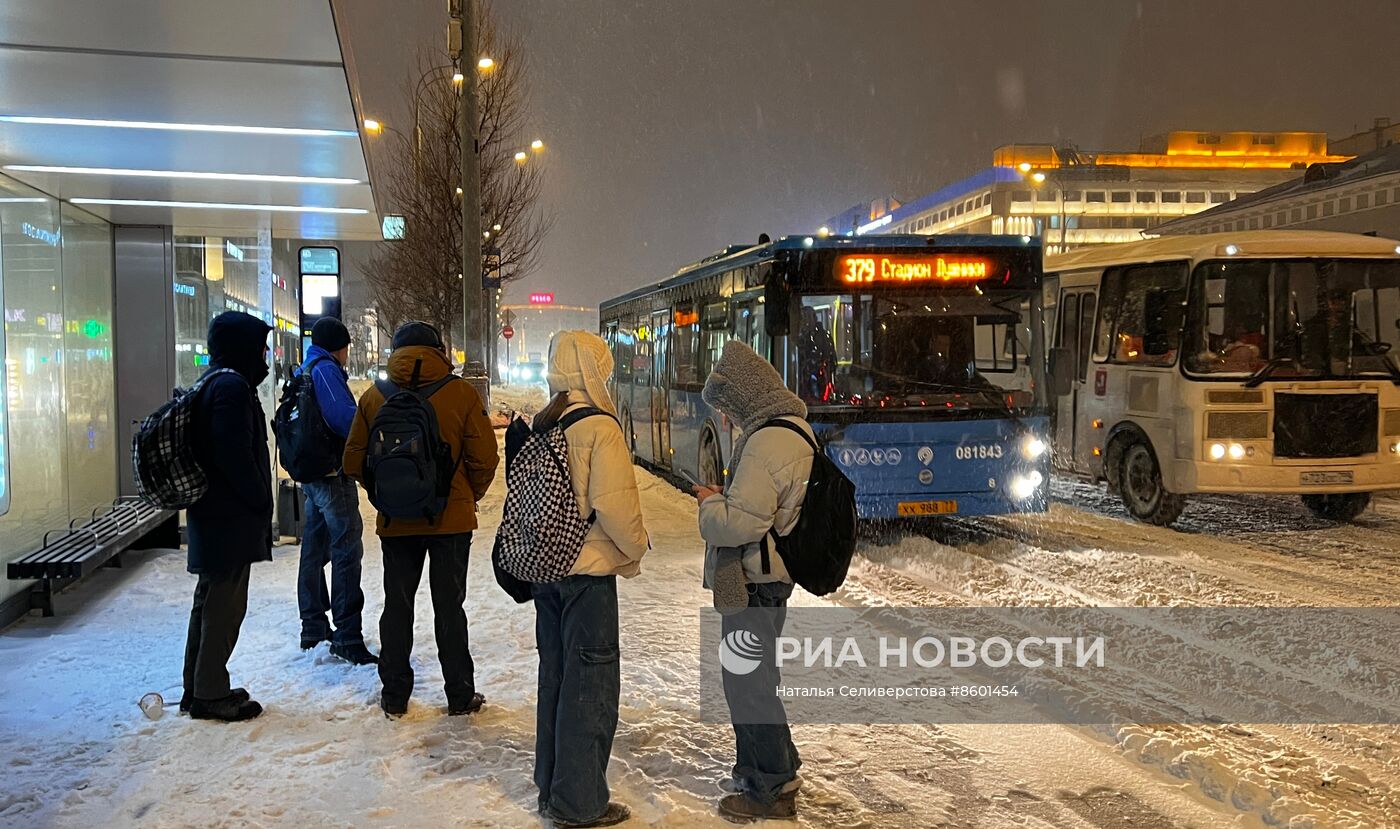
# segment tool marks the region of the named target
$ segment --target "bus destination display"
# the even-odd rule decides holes
[[[946,283],[979,281],[988,277],[993,271],[993,265],[987,258],[967,255],[889,254],[862,253],[842,255],[836,258],[836,275],[841,282],[848,284],[862,284],[882,282],[925,282]]]

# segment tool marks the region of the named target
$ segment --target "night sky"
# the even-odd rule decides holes
[[[993,148],[1008,143],[1071,141],[1085,149],[1136,149],[1140,137],[1174,129],[1317,130],[1339,137],[1369,126],[1374,116],[1400,117],[1400,7],[1395,0],[1150,1],[800,0],[495,0],[499,15],[527,38],[537,133],[548,143],[547,207],[555,222],[540,271],[506,298],[521,302],[529,290],[554,290],[559,302],[590,304],[665,275],[727,244],[755,240],[758,234],[811,233],[827,218],[859,202],[888,194],[912,198],[989,165]],[[419,37],[436,44],[446,20],[444,0],[355,0],[351,19],[367,107],[392,112],[402,71],[395,66]],[[360,45],[369,24],[375,41]]]

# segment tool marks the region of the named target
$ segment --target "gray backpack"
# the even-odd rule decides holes
[[[579,514],[568,463],[565,429],[577,422],[591,416],[612,416],[598,408],[586,407],[566,414],[553,426],[542,432],[530,432],[508,465],[506,476],[508,490],[503,517],[498,533],[498,556],[500,566],[510,575],[525,582],[547,583],[560,581],[569,575],[580,554],[586,537],[596,517],[596,513],[585,517]]]

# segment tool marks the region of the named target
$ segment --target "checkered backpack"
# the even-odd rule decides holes
[[[573,489],[567,454],[566,429],[584,418],[611,414],[595,408],[586,407],[567,413],[553,426],[542,432],[531,432],[508,466],[506,476],[508,488],[503,518],[498,533],[499,564],[508,574],[526,582],[547,583],[560,581],[569,575],[580,554],[586,537],[596,518],[596,512],[586,517],[580,515]]]
[[[143,420],[133,438],[133,465],[138,494],[146,501],[164,509],[185,509],[200,499],[208,489],[207,478],[196,460],[192,440],[194,411],[199,392],[210,379],[222,373],[242,377],[234,369],[220,368],[206,373],[187,389],[175,389],[173,398]]]

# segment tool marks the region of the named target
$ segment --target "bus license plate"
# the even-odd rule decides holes
[[[1300,485],[1349,485],[1354,483],[1354,473],[1350,470],[1343,471],[1328,471],[1300,472]]]
[[[897,512],[899,516],[921,516],[951,514],[957,512],[957,500],[937,500],[933,501],[898,502]]]

